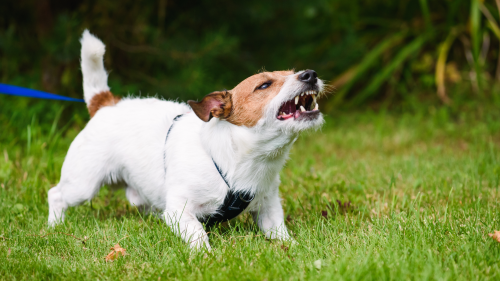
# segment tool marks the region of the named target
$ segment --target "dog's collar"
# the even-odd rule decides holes
[[[248,192],[234,191],[229,184],[225,172],[224,174],[213,158],[212,157],[212,162],[220,175],[228,187],[228,191],[226,195],[223,203],[217,210],[217,212],[200,221],[208,227],[210,227],[216,224],[231,220],[236,217],[244,211],[255,197],[255,195]],[[166,137],[165,142],[166,143],[173,126],[173,122],[168,130]],[[173,120],[174,122],[178,120],[183,114],[181,114],[176,116]]]

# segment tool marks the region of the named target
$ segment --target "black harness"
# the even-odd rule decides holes
[[[216,224],[230,220],[236,217],[243,212],[254,198],[254,194],[232,190],[226,177],[226,174],[224,174],[216,163],[212,158],[215,167],[224,181],[228,187],[228,192],[225,197],[223,204],[217,209],[217,212],[201,220],[200,222],[204,223],[208,228]],[[174,124],[172,123],[166,135],[165,144],[171,131]],[[178,120],[183,114],[174,117],[173,122],[174,122]],[[164,161],[165,159],[166,151],[164,155]],[[165,169],[166,171],[166,164]]]

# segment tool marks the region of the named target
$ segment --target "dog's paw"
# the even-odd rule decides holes
[[[49,216],[48,223],[48,228],[53,228],[62,223],[63,221],[63,219],[55,217],[56,216]]]
[[[189,243],[190,248],[192,253],[196,253],[205,251],[210,252],[211,252],[211,247],[208,241],[208,239],[206,240],[201,239],[199,240],[194,240]]]

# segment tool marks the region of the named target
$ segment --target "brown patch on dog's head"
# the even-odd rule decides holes
[[[190,100],[188,103],[199,118],[204,121],[207,122],[213,117],[224,119],[228,118],[230,116],[232,109],[232,99],[231,94],[227,91],[221,91],[217,92],[213,92],[203,98],[202,101],[198,102]]]
[[[265,72],[254,75],[244,80],[231,91],[233,95],[233,112],[227,121],[240,126],[253,127],[262,117],[266,106],[280,91],[285,81],[287,76],[293,74],[293,71],[276,71],[274,72]],[[266,83],[269,86],[265,87]],[[266,88],[261,88],[263,86]]]
[[[107,106],[112,106],[118,103],[121,99],[121,97],[115,96],[109,91],[104,91],[93,96],[89,103],[88,104],[88,108],[91,119],[92,118],[100,108]]]
[[[281,88],[285,82],[287,76],[293,74],[293,71],[276,71],[274,72],[265,72],[254,75],[244,80],[233,89],[229,91],[225,91],[226,95],[220,95],[224,92],[215,92],[208,95],[200,102],[188,101],[193,110],[200,119],[207,122],[213,117],[217,117],[222,118],[231,123],[240,126],[254,127],[263,116],[266,105],[280,92]]]

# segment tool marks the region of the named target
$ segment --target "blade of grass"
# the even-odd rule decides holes
[[[334,79],[331,83],[332,86],[337,88],[342,86],[348,83],[355,77],[357,72],[358,72],[359,65],[356,65],[352,67],[345,71]]]
[[[440,44],[438,48],[438,58],[436,66],[436,70],[435,77],[438,90],[437,94],[441,101],[446,104],[450,104],[451,100],[449,98],[446,93],[445,80],[446,61],[447,59],[448,53],[452,44],[456,38],[458,33],[458,28],[453,28],[443,43]]]
[[[499,15],[500,13],[500,0],[496,0],[496,4],[498,9]]]
[[[376,92],[380,87],[390,76],[396,69],[404,63],[409,56],[418,52],[430,37],[431,33],[425,33],[415,39],[407,45],[393,58],[391,62],[374,77],[366,88],[353,98],[353,100],[348,104],[352,105],[356,105],[361,103],[376,93]]]
[[[419,0],[422,12],[427,30],[430,30],[432,26],[430,13],[429,10],[427,0]]]
[[[482,69],[479,59],[480,55],[480,51],[481,39],[482,37],[480,33],[481,29],[480,7],[480,0],[471,0],[470,17],[470,27],[472,51],[473,56],[474,60],[474,66],[476,74],[477,83],[479,92],[481,92],[482,86]]]
[[[480,59],[481,65],[484,65],[486,60],[487,55],[489,50],[491,40],[490,37],[489,32],[485,32],[487,31],[483,32],[482,49],[481,47]]]
[[[62,113],[65,107],[63,105],[57,112],[51,127],[48,138],[49,142],[51,141],[56,131],[57,125],[61,116]]]
[[[470,31],[471,35],[472,47],[473,54],[475,59],[477,59],[479,55],[480,45],[480,11],[480,4],[479,0],[471,0],[470,17]]]
[[[497,59],[497,66],[495,76],[498,81],[500,81],[500,54]],[[500,0],[496,0],[496,3],[499,14],[500,14]]]
[[[469,64],[471,68],[471,70],[469,73],[473,91],[477,94],[479,91],[477,80],[477,76],[475,67],[474,66],[475,64],[474,59],[471,48],[471,44],[469,40],[465,35],[462,35],[459,37],[463,45],[466,59]]]
[[[489,29],[493,31],[493,32],[497,38],[498,39],[500,39],[500,29],[497,24],[496,21],[486,6],[482,3],[480,3],[480,7],[479,7],[484,16],[486,17],[487,21],[486,25]],[[483,35],[483,43],[481,55],[481,64],[483,65],[485,64],[488,51],[490,44],[490,37],[488,32],[484,32]]]
[[[496,21],[490,12],[484,4],[480,3],[480,7],[479,5],[481,11],[486,18],[488,22],[488,25],[487,25],[493,32],[498,39],[500,39],[500,29],[497,24]]]

